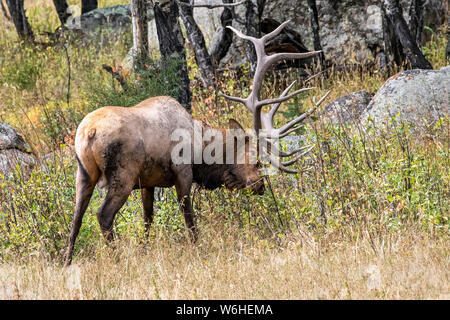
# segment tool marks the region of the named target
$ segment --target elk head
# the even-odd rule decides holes
[[[237,130],[238,134],[237,140],[241,139],[244,143],[241,147],[233,141],[234,157],[233,161],[235,165],[229,167],[224,174],[224,184],[227,189],[241,189],[245,188],[251,190],[254,194],[263,195],[265,190],[263,178],[260,173],[260,164],[254,156],[255,149],[251,148],[251,141],[250,137],[244,134],[245,132],[242,126],[235,120],[231,119],[229,123],[230,129]],[[241,155],[243,160],[243,164],[239,164],[238,158]]]
[[[202,162],[193,165],[193,180],[204,188],[211,189],[220,188],[223,184],[228,190],[243,189],[248,189],[255,194],[263,195],[264,191],[264,182],[259,170],[260,166],[256,159],[256,149],[251,147],[255,146],[251,141],[253,137],[235,120],[231,118],[228,129],[218,129],[212,128],[206,125],[202,125],[203,138],[210,142],[209,137],[214,136],[214,140],[207,145],[203,144],[202,151]]]

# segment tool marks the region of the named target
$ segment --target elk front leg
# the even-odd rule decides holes
[[[113,225],[114,219],[116,214],[124,204],[131,193],[133,189],[133,184],[124,185],[113,186],[109,187],[108,191],[104,200],[103,201],[101,206],[97,213],[97,218],[100,225],[101,230],[105,239],[109,242],[113,240]]]
[[[193,178],[192,169],[190,165],[189,166],[176,166],[173,168],[176,174],[176,181],[175,185],[179,203],[183,213],[185,221],[186,226],[190,232],[191,240],[196,243],[197,239],[197,231],[194,220],[190,197],[190,192],[192,184]]]
[[[141,193],[144,211],[145,233],[148,237],[149,229],[153,221],[154,208],[153,204],[154,200],[154,187],[151,187],[147,188],[143,188],[141,189]]]

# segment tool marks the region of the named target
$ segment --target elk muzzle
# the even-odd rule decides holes
[[[264,180],[262,177],[255,181],[248,180],[246,184],[246,188],[250,190],[255,194],[259,195],[263,195],[265,191]]]

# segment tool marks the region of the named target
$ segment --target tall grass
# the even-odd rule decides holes
[[[318,241],[305,229],[300,235],[285,237],[281,246],[273,247],[260,239],[245,237],[236,229],[224,229],[222,225],[212,225],[195,246],[168,238],[161,230],[148,248],[127,239],[122,239],[116,242],[114,251],[98,242],[92,250],[88,250],[67,270],[52,261],[41,256],[28,257],[25,261],[17,259],[0,265],[0,297],[8,299],[431,299],[449,299],[449,285],[448,239],[430,237],[413,228],[400,232],[387,234],[372,241],[367,237],[361,236],[353,241],[346,241],[332,233]]]

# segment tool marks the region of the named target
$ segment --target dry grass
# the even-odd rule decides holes
[[[306,232],[302,232],[302,236],[294,236],[273,247],[265,241],[233,238],[232,233],[225,234],[222,230],[209,230],[208,234],[203,234],[200,243],[194,246],[184,241],[174,241],[161,234],[153,242],[150,249],[126,240],[118,240],[115,250],[105,248],[101,245],[91,253],[85,253],[67,270],[56,264],[38,256],[30,257],[26,263],[14,261],[0,265],[0,298],[5,299],[450,299],[449,237],[433,238],[418,230],[384,235],[375,239],[362,234],[353,241],[348,241],[339,236],[331,234],[317,242]]]

